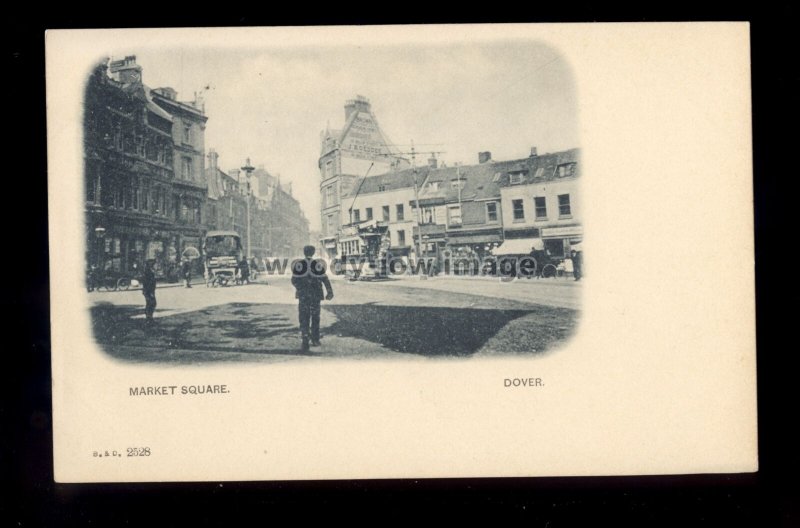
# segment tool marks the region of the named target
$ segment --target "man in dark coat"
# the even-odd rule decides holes
[[[190,259],[184,258],[181,265],[181,273],[184,280],[184,284],[186,288],[191,288],[191,274],[192,268]]]
[[[240,280],[241,284],[250,284],[250,267],[247,259],[243,257],[240,263],[239,269],[240,273]]]
[[[571,251],[571,255],[573,267],[574,281],[580,281],[582,274],[582,257],[580,252],[574,250]]]
[[[312,346],[320,346],[319,326],[320,320],[320,303],[322,299],[331,300],[333,296],[332,286],[326,274],[326,266],[323,260],[312,259],[315,251],[314,246],[304,246],[304,259],[294,261],[292,265],[292,283],[296,290],[296,297],[299,301],[299,319],[302,342],[302,350],[307,351],[309,347],[309,341]],[[327,293],[323,297],[323,285]]]
[[[153,323],[153,316],[156,306],[156,297],[155,293],[156,287],[156,278],[154,268],[155,260],[148,260],[145,265],[145,268],[142,277],[142,291],[146,301],[145,310],[146,321],[149,323]]]

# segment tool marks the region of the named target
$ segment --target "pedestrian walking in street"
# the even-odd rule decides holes
[[[240,263],[239,268],[240,276],[240,284],[250,283],[250,267],[247,259],[243,257]]]
[[[299,320],[303,351],[308,351],[309,346],[320,346],[320,304],[323,298],[330,301],[333,297],[333,292],[331,284],[326,272],[326,266],[324,261],[312,258],[316,247],[309,245],[304,247],[304,259],[295,260],[292,265],[292,284],[296,290],[296,297],[299,302]],[[327,293],[323,297],[323,285]]]
[[[151,323],[154,321],[153,316],[156,306],[156,296],[155,292],[156,288],[156,279],[154,267],[155,260],[146,260],[144,271],[141,278],[142,286],[142,290],[145,300],[145,314],[147,323]]]
[[[191,260],[185,257],[182,262],[181,269],[181,274],[184,280],[185,288],[191,288]]]
[[[582,274],[582,259],[581,252],[573,250],[571,252],[571,257],[573,269],[574,279],[576,281],[580,281]]]

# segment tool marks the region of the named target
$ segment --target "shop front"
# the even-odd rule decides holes
[[[501,231],[497,229],[472,232],[448,233],[446,245],[446,257],[449,262],[445,262],[445,273],[464,274],[476,275],[481,273],[484,262],[494,249],[500,245],[503,240]]]
[[[583,231],[582,226],[578,225],[547,228],[541,228],[541,237],[543,241],[545,250],[553,257],[558,258],[564,258],[569,257],[572,248],[581,243],[583,238]]]

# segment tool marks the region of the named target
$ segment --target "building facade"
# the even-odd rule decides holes
[[[339,130],[325,129],[320,136],[321,149],[318,163],[320,174],[321,211],[321,243],[330,257],[336,255],[336,238],[341,226],[350,222],[348,209],[343,206],[343,198],[353,194],[356,182],[365,177],[384,174],[410,167],[409,163],[391,143],[381,129],[371,107],[370,101],[361,95],[345,103],[345,123],[343,128]]]
[[[441,168],[437,168],[434,160],[429,160],[430,173],[419,193],[420,225],[415,234],[415,243],[420,244],[422,255],[441,258],[445,249],[451,257],[468,257],[482,259],[503,241],[502,207],[500,201],[500,179],[503,173],[519,161],[492,162],[490,152],[479,153],[479,164]]]
[[[416,194],[416,188],[423,184],[428,175],[428,168],[423,168],[394,171],[381,175],[358,179],[350,194],[343,197],[341,222],[343,226],[375,221],[379,227],[387,227],[388,248],[394,256],[412,256],[415,252],[412,238],[417,222],[412,209]]]
[[[209,164],[206,174],[208,185],[208,201],[209,229],[234,231],[240,234],[245,253],[257,258],[289,257],[302,254],[302,247],[309,242],[309,224],[298,201],[292,196],[290,184],[284,187],[278,178],[271,175],[262,166],[253,171],[248,178],[247,174],[239,169],[233,169],[226,173],[219,168],[219,156],[213,149],[208,156]],[[248,254],[247,241],[248,224],[250,232],[250,246]]]
[[[184,193],[175,183],[176,146],[174,139],[175,116],[157,103],[152,90],[142,83],[142,69],[132,55],[122,60],[98,65],[91,74],[86,87],[84,105],[84,141],[87,259],[87,265],[96,267],[107,273],[136,274],[147,259],[155,259],[157,275],[164,276],[176,267],[182,250],[189,244],[194,244],[202,230],[201,202],[193,202],[191,212],[183,213],[182,202],[175,200]],[[206,191],[200,185],[193,196],[202,198]],[[197,116],[204,124],[206,116]]]
[[[583,228],[579,198],[580,171],[579,149],[538,156],[533,150],[531,157],[504,172],[499,182],[504,235],[506,240],[525,240],[525,246],[529,244],[545,250],[554,258],[563,258],[569,255],[573,245],[580,243],[583,237]]]
[[[155,88],[151,91],[152,101],[172,116],[173,165],[172,208],[174,212],[175,230],[178,234],[178,250],[181,255],[189,247],[200,249],[205,228],[203,215],[204,203],[207,197],[207,186],[204,167],[205,155],[204,134],[207,120],[201,103],[196,100],[190,103],[177,101],[177,92],[171,88]],[[199,267],[201,262],[196,261],[195,265]]]

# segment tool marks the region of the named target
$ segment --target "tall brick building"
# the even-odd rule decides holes
[[[343,197],[351,194],[357,181],[366,176],[378,175],[410,167],[408,160],[401,156],[381,129],[373,112],[369,100],[361,95],[345,103],[345,123],[343,128],[339,130],[326,129],[320,134],[321,148],[319,162],[321,202],[322,236],[321,243],[330,257],[336,254],[336,238],[341,225],[350,223],[348,207],[342,204]]]
[[[176,266],[182,251],[188,246],[198,246],[203,232],[202,202],[205,198],[205,182],[193,173],[187,179],[180,168],[188,156],[196,163],[199,153],[200,163],[195,170],[202,174],[203,131],[207,117],[195,103],[178,103],[174,90],[167,88],[152,90],[142,82],[142,70],[133,55],[124,59],[98,65],[92,72],[86,86],[84,106],[84,141],[87,263],[109,272],[132,274],[142,267],[144,260],[155,259],[157,273],[163,276]],[[195,132],[194,141],[186,145],[175,126],[182,127],[188,122]]]

